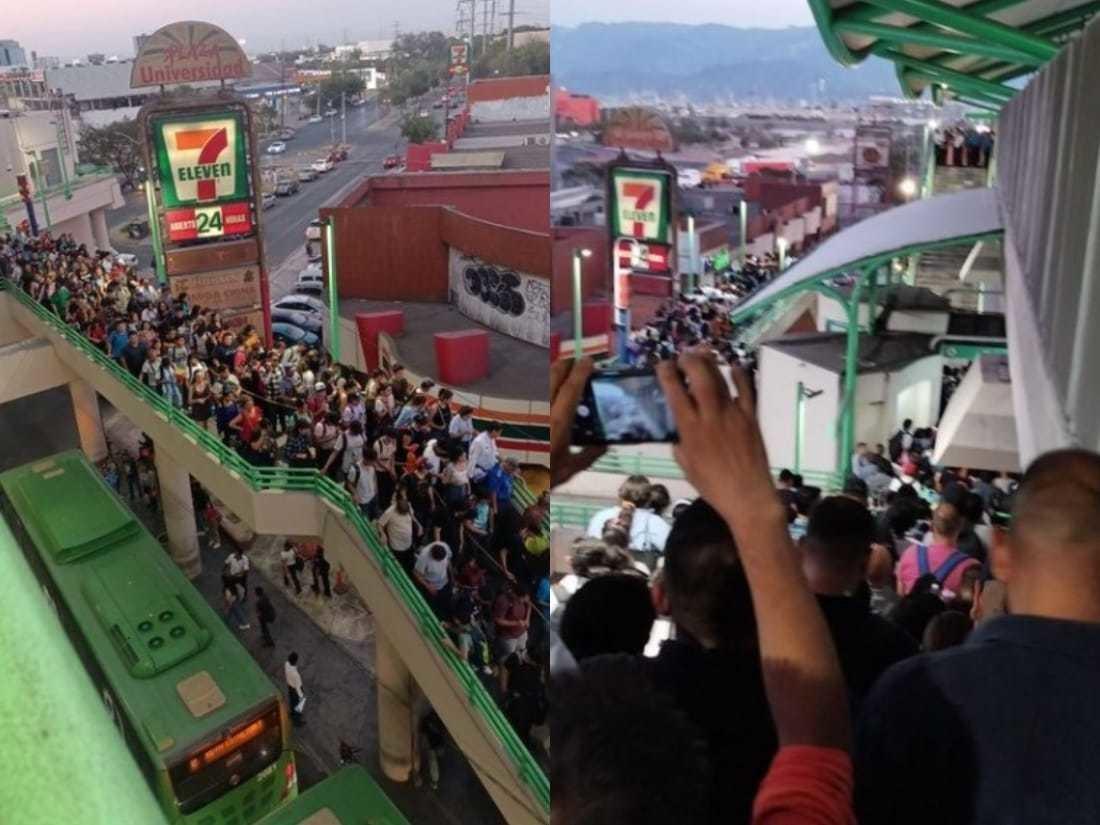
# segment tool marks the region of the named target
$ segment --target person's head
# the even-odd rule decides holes
[[[866,579],[870,587],[878,589],[884,588],[895,589],[896,585],[894,560],[888,549],[880,544],[874,544],[871,548],[867,566]]]
[[[575,541],[571,549],[570,563],[573,573],[583,578],[592,578],[610,573],[633,569],[633,560],[629,553],[620,547],[609,545],[601,540],[592,538],[580,538]]]
[[[931,526],[935,542],[953,545],[957,543],[958,537],[966,524],[959,510],[955,505],[948,503],[941,503],[936,508],[933,514]]]
[[[432,559],[438,562],[445,560],[447,557],[447,547],[441,543],[435,543],[430,550],[430,555]]]
[[[702,733],[666,694],[657,689],[645,664],[634,655],[599,656],[581,662],[578,669],[555,675],[550,687],[551,707],[551,779],[554,795],[550,825],[702,825],[710,821],[708,806],[711,781],[710,761]]]
[[[845,481],[842,491],[843,495],[855,501],[865,505],[868,497],[868,487],[865,481],[858,477],[853,475],[848,477]]]
[[[671,498],[668,488],[662,484],[653,484],[650,487],[645,506],[658,515],[662,515],[669,506]]]
[[[1012,612],[1083,621],[1100,621],[1100,455],[1082,449],[1067,449],[1047,453],[1034,460],[1024,474],[1013,500],[1011,524],[1008,530],[995,529],[991,557],[994,577],[1005,584],[1007,604]]]
[[[462,418],[467,420],[472,416],[473,408],[469,406],[461,406],[457,414]]]
[[[867,452],[867,444],[864,442],[859,442],[856,447],[856,453],[861,456],[865,455]]]
[[[494,439],[494,440],[499,438],[503,432],[503,425],[497,421],[491,421],[486,428],[490,438]]]
[[[618,496],[621,502],[636,507],[645,507],[649,498],[651,486],[649,480],[644,476],[635,474],[627,477],[619,487]]]
[[[698,498],[677,518],[666,541],[663,572],[660,583],[655,586],[655,602],[660,612],[671,616],[680,629],[708,648],[742,648],[756,646],[756,627],[749,588],[733,537],[726,523],[710,505]]]
[[[264,591],[262,587],[258,586],[254,588],[254,593],[258,598],[262,598],[264,595]]]
[[[519,464],[517,460],[509,457],[504,459],[501,463],[502,470],[507,474],[513,476],[518,472]]]
[[[641,655],[649,638],[656,615],[647,583],[637,576],[614,574],[594,579],[584,584],[567,602],[562,618],[560,632],[562,640],[577,661],[603,654],[622,653]]]
[[[913,423],[911,419],[907,418],[903,422],[902,427],[904,431],[909,431],[912,427]]]
[[[619,548],[625,551],[629,548],[630,537],[628,532],[620,525],[613,520],[609,520],[604,526],[601,533],[601,541],[610,546]]]
[[[794,475],[789,469],[782,469],[779,475],[778,480],[781,487],[788,488],[792,486]]]
[[[803,554],[803,568],[811,589],[818,593],[832,595],[844,595],[852,593],[865,578],[874,534],[874,520],[866,506],[846,496],[830,496],[820,500],[810,513],[806,534],[801,543]]]
[[[363,432],[362,422],[357,419],[351,421],[348,428],[350,433],[357,436],[361,436]]]
[[[299,656],[296,652],[292,651],[288,656],[287,660],[291,666],[296,666],[299,660]]]
[[[970,616],[958,610],[949,609],[932,618],[925,628],[921,646],[922,651],[927,653],[934,652],[961,645],[965,640],[973,626]]]

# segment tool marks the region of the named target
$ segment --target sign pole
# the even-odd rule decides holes
[[[154,266],[158,283],[163,287],[167,283],[163,255],[163,248],[161,238],[161,229],[154,200],[154,188],[151,175],[147,174],[145,185],[145,191],[151,238],[153,246]]]
[[[326,230],[326,257],[328,266],[327,279],[329,310],[329,350],[334,361],[339,362],[341,357],[337,268],[335,252],[335,219],[331,214],[327,221]]]
[[[747,205],[743,197],[739,204],[740,249],[740,260],[741,268],[743,269],[747,260]]]
[[[583,357],[583,328],[582,305],[582,275],[581,271],[583,255],[582,251],[578,249],[573,249],[573,269],[572,273],[573,279],[573,321],[574,343],[574,358],[578,360]]]
[[[44,186],[40,185],[40,181],[37,168],[38,162],[36,158],[29,166],[32,178],[36,191],[40,193],[41,201],[43,209],[43,217],[46,225],[45,231],[51,231],[51,222],[48,208],[47,195]]]

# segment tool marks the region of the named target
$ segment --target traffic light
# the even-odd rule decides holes
[[[22,200],[26,203],[31,202],[31,196],[28,179],[26,175],[17,175],[17,182],[19,194]]]

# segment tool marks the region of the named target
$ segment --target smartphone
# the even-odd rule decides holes
[[[676,442],[678,438],[672,415],[653,369],[624,368],[594,372],[589,379],[577,408],[572,435],[572,443],[577,446]]]

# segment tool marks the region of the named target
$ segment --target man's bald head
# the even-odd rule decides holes
[[[1011,533],[1014,544],[1024,548],[1048,549],[1100,547],[1100,455],[1079,448],[1049,452],[1039,457],[1028,468],[1014,497]]]

